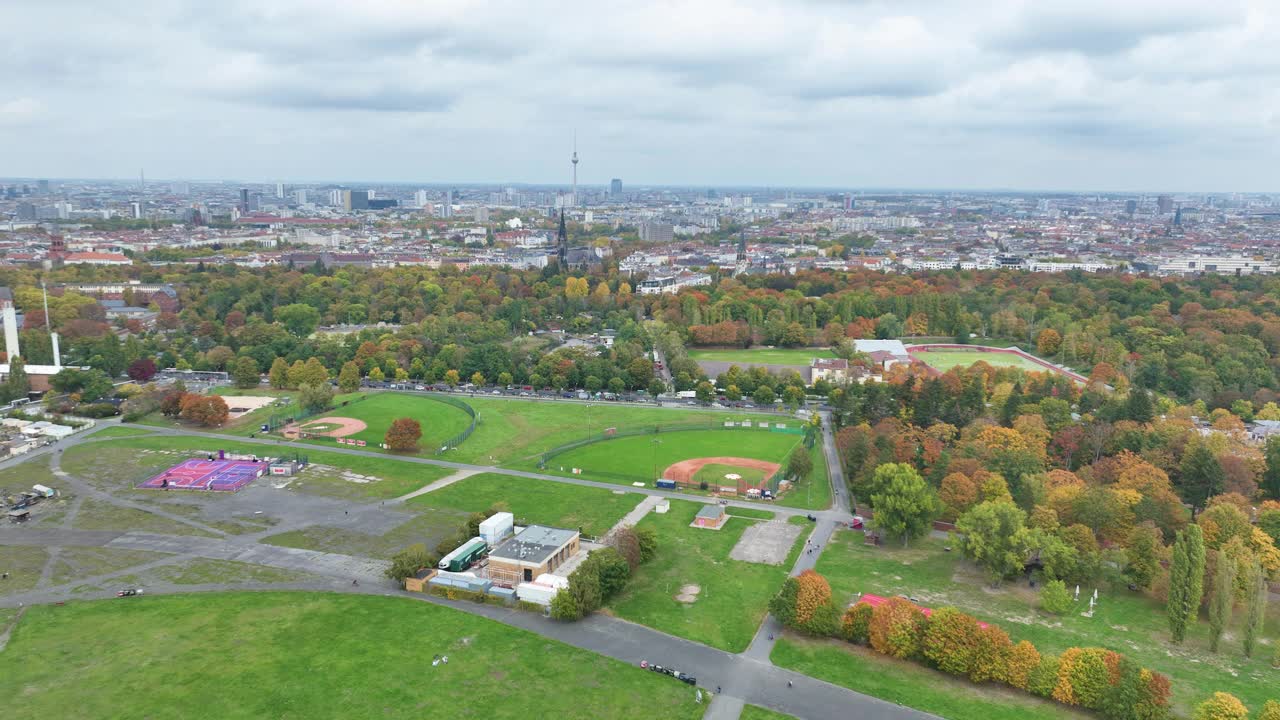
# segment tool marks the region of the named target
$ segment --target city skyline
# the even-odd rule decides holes
[[[1280,8],[1255,0],[1207,6],[1192,2],[1080,3],[1001,2],[980,17],[960,3],[714,2],[634,7],[604,14],[571,2],[536,8],[513,4],[431,6],[391,0],[361,5],[296,1],[230,4],[211,17],[194,3],[8,3],[0,15],[7,27],[60,27],[60,33],[18,33],[0,64],[11,85],[0,101],[0,146],[9,176],[130,179],[143,167],[152,178],[243,178],[266,183],[360,182],[571,186],[575,128],[582,186],[605,186],[616,176],[632,186],[1101,191],[1263,192],[1275,189],[1270,169],[1280,157],[1272,139],[1280,123]]]

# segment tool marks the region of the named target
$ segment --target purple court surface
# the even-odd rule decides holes
[[[267,470],[267,463],[241,460],[222,460],[188,459],[160,473],[140,484],[139,488],[162,488],[225,491],[237,491]]]

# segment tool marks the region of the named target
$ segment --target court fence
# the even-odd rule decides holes
[[[469,404],[464,401],[454,397],[439,395],[430,395],[431,399],[453,406],[466,412],[471,418],[468,427],[453,437],[443,443],[435,454],[441,454],[460,445],[472,434],[481,420],[480,414]]]

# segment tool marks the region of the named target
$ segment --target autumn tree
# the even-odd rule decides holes
[[[1036,344],[1038,354],[1047,357],[1057,354],[1062,342],[1062,338],[1058,331],[1051,328],[1048,328],[1043,330],[1038,334]]]
[[[932,521],[940,511],[940,504],[934,492],[911,465],[899,463],[886,463],[876,468],[874,481],[876,486],[884,489],[880,492],[872,495],[872,504],[875,510],[874,521],[875,527],[902,539],[905,548],[911,539],[926,535],[932,527]]]
[[[128,366],[127,373],[128,377],[137,382],[149,382],[157,373],[157,369],[154,361],[148,357],[144,357],[134,361]]]
[[[269,372],[269,384],[274,389],[286,389],[289,385],[288,373],[289,367],[284,358],[277,356],[272,362]]]
[[[1177,534],[1172,551],[1167,608],[1167,617],[1173,642],[1178,643],[1183,641],[1189,623],[1193,622],[1198,612],[1203,592],[1203,582],[1205,563],[1205,552],[1204,539],[1200,527],[1193,524]]]
[[[925,617],[918,606],[903,597],[892,597],[874,608],[868,632],[871,647],[878,652],[898,658],[908,658],[913,656],[919,651],[922,633],[925,625]]]
[[[392,450],[402,452],[413,452],[417,450],[419,441],[422,435],[422,430],[419,422],[411,418],[399,418],[392,422],[385,434],[384,439],[385,444]]]
[[[185,420],[208,427],[220,426],[228,419],[229,409],[222,397],[215,395],[204,396],[193,393],[186,393],[181,400],[180,417]]]
[[[1196,707],[1193,716],[1193,720],[1248,720],[1248,710],[1240,700],[1231,694],[1223,692],[1215,692],[1211,697]]]

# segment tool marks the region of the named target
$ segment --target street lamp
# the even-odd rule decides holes
[[[591,410],[593,406],[590,402],[586,404],[586,409],[588,428],[588,434],[587,439],[590,440],[592,433],[592,427]]]
[[[656,482],[658,475],[656,471],[656,455],[658,447],[661,443],[661,440],[655,438],[651,442],[653,450],[653,474]]]

